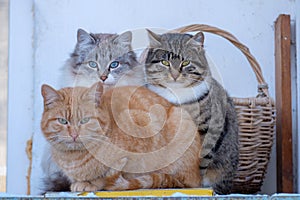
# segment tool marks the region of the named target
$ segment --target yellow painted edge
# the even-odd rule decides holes
[[[119,191],[105,191],[93,192],[94,195],[98,197],[124,197],[143,196],[147,196],[162,197],[171,196],[176,193],[180,193],[184,195],[195,196],[213,196],[213,190],[211,189],[202,188],[200,189],[166,189],[146,190],[139,190]],[[78,196],[87,196],[91,193],[87,192],[83,192],[83,193],[78,194]]]

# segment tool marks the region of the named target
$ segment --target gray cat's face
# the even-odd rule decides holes
[[[150,31],[148,31],[150,46],[146,61],[145,67],[146,79],[147,83],[156,86],[167,88],[183,88],[192,87],[202,82],[210,73],[203,48],[203,39],[204,37],[202,31],[194,36],[186,34],[169,33],[160,35],[154,33]]]
[[[120,35],[114,34],[90,34],[80,29],[79,28],[77,36],[77,42],[74,53],[71,55],[72,63],[72,74],[74,74],[74,79],[82,82],[93,83],[99,81],[101,81],[108,85],[115,85],[120,78],[127,72],[137,65],[136,55],[132,50],[131,44],[132,38],[131,32],[126,32]]]

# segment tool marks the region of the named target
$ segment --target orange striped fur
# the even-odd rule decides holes
[[[200,187],[199,158],[201,145],[200,138],[193,121],[187,112],[173,105],[161,97],[143,87],[138,88],[129,86],[112,89],[104,93],[102,83],[97,83],[89,88],[79,87],[56,90],[46,85],[42,85],[42,94],[44,98],[44,110],[41,125],[44,135],[52,147],[52,158],[70,180],[71,184],[71,191],[121,190],[125,190],[145,188],[169,188]]]

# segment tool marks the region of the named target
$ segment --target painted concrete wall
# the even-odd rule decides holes
[[[7,143],[8,148],[7,151],[7,192],[23,194],[26,194],[27,187],[26,180],[27,170],[29,163],[25,151],[26,145],[26,141],[30,139],[34,132],[33,128],[34,120],[33,91],[34,87],[33,83],[34,79],[33,62],[33,50],[32,46],[33,20],[31,12],[32,6],[32,1],[16,1],[10,1],[9,20],[9,65],[8,76],[9,80],[8,87],[8,130],[7,134],[8,138]]]
[[[26,176],[28,164],[24,151],[26,141],[32,136],[34,141],[31,183],[31,190],[33,194],[39,193],[41,172],[40,168],[41,154],[45,142],[40,130],[40,121],[42,110],[42,98],[40,94],[40,88],[43,82],[59,88],[60,69],[72,51],[76,41],[76,32],[79,27],[91,32],[104,32],[119,33],[129,30],[137,30],[149,28],[171,29],[195,23],[200,23],[212,25],[227,30],[233,34],[242,42],[248,46],[260,64],[266,81],[269,85],[271,97],[275,95],[274,48],[274,22],[279,14],[290,14],[292,19],[295,19],[295,1],[289,0],[250,0],[246,1],[234,0],[223,1],[219,0],[190,0],[186,1],[174,0],[155,0],[149,1],[127,0],[87,0],[83,1],[77,0],[51,0],[45,1],[25,0],[10,0],[10,34],[9,85],[8,164],[8,192],[15,193],[26,193]],[[224,85],[231,96],[240,97],[255,96],[257,90],[255,77],[243,55],[234,47],[225,40],[206,33],[205,49],[218,70]],[[261,192],[270,194],[276,192],[276,181],[275,156],[273,152],[266,180]],[[138,32],[137,40],[145,37]]]

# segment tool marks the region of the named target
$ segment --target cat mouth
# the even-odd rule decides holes
[[[65,146],[69,149],[73,150],[77,150],[84,149],[85,148],[83,143],[79,141],[67,141],[69,142],[65,142]]]
[[[76,140],[71,139],[67,141],[65,141],[65,144],[70,145],[76,145],[80,144],[81,146],[82,142],[78,139],[74,139]]]

